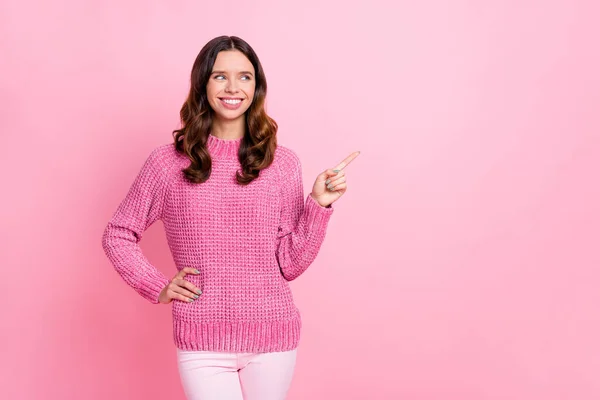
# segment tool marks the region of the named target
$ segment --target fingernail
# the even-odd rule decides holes
[[[332,171],[338,173],[340,170],[335,169]]]
[[[328,185],[327,188],[331,190],[332,189],[332,185]]]
[[[198,294],[202,294],[202,291],[198,289],[197,292]]]
[[[189,297],[188,302],[190,302],[194,301],[194,299],[190,298]]]
[[[197,275],[198,273],[199,275],[200,271],[196,269],[194,270]]]
[[[200,297],[198,295],[194,295],[195,300],[196,299]]]
[[[328,184],[332,181],[329,179],[328,179],[324,182],[327,184]]]

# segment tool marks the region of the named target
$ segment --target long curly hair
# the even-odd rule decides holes
[[[180,111],[181,129],[173,131],[175,146],[178,152],[186,155],[192,163],[182,171],[188,180],[195,183],[202,183],[209,179],[211,173],[212,161],[206,145],[214,116],[214,112],[208,102],[206,86],[219,51],[239,50],[248,58],[255,70],[255,89],[253,101],[245,114],[245,132],[240,144],[238,155],[242,170],[236,172],[236,179],[239,185],[247,185],[259,176],[259,172],[269,166],[273,162],[277,141],[276,135],[278,127],[277,123],[267,115],[264,108],[267,91],[266,77],[257,55],[248,43],[236,36],[219,36],[209,41],[198,54],[192,68],[189,94]]]

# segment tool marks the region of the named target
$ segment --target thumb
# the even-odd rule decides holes
[[[185,267],[178,271],[178,272],[173,279],[180,279],[184,278],[187,274],[197,274],[200,272],[194,268],[190,267]]]
[[[322,175],[323,178],[326,179],[333,176],[337,175],[341,170],[337,169],[328,169],[324,171]]]

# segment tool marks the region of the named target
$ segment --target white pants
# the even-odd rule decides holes
[[[184,391],[188,400],[285,400],[292,379],[295,366],[297,349],[283,352],[259,353],[232,353],[201,351],[186,351],[177,348],[177,357],[180,376]]]

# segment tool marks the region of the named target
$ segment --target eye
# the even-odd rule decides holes
[[[218,78],[221,78],[219,77],[225,78],[225,75],[221,74],[219,74],[214,76],[214,79],[219,80],[223,80]],[[249,75],[246,74],[241,77],[243,78],[247,78],[244,80],[248,81],[252,79],[253,78]]]

